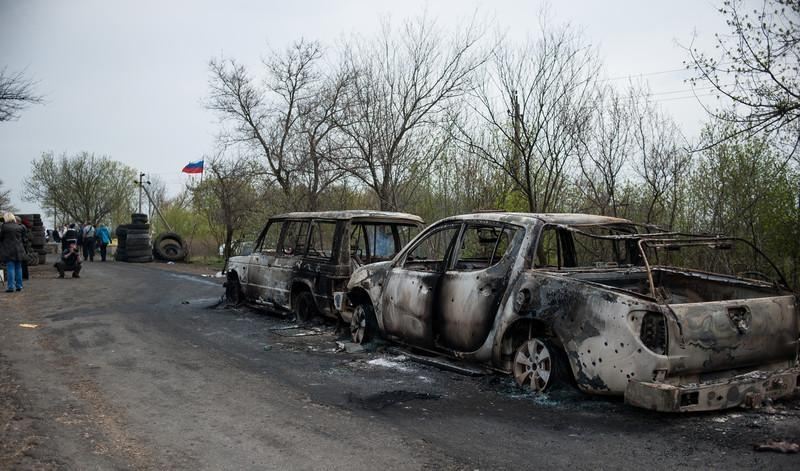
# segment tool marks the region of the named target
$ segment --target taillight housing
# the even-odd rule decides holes
[[[665,317],[662,313],[654,312],[646,312],[642,319],[640,335],[640,339],[645,346],[654,353],[661,355],[667,355],[667,350],[668,334]]]

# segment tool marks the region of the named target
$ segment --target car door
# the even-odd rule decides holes
[[[297,220],[287,220],[284,224],[283,234],[277,248],[275,260],[270,268],[271,284],[270,288],[274,298],[274,304],[285,309],[291,309],[291,285],[295,272],[299,271],[307,251],[309,235],[309,219],[299,219]]]
[[[409,248],[387,275],[381,300],[381,312],[382,328],[387,335],[409,343],[425,346],[433,346],[433,328],[434,310],[436,306],[436,297],[441,277],[447,265],[452,246],[462,226],[459,222],[449,222],[433,228],[421,239],[416,242],[414,246]]]
[[[435,344],[440,347],[461,352],[473,352],[483,344],[489,334],[508,283],[510,270],[523,239],[524,229],[495,222],[470,222],[465,225],[455,250],[453,260],[441,277],[435,312],[434,326]]]
[[[271,270],[276,258],[278,244],[284,221],[270,221],[260,238],[255,249],[248,259],[247,272],[244,276],[243,288],[248,298],[258,303],[274,303],[274,285],[271,274]]]

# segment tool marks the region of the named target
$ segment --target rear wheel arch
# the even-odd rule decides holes
[[[319,308],[316,303],[316,300],[311,287],[303,281],[296,280],[291,284],[290,297],[290,309],[295,315],[297,321],[305,322],[309,320],[313,317],[319,314]]]

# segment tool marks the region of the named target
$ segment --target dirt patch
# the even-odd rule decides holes
[[[28,414],[26,406],[24,402],[25,392],[13,374],[9,362],[0,354],[0,469],[39,469],[43,470],[58,469],[62,466],[56,461],[40,457],[40,445],[46,438],[39,434],[36,428],[36,418]]]

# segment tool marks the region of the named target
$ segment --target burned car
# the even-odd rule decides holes
[[[358,268],[351,277],[347,297],[354,307],[350,329],[354,342],[367,342],[376,335],[421,349],[486,363],[492,368],[512,375],[519,385],[539,393],[560,382],[571,382],[587,394],[624,395],[626,403],[661,411],[699,411],[760,404],[763,400],[793,394],[798,385],[798,356],[799,312],[797,299],[776,267],[748,242],[738,239],[656,232],[622,219],[578,214],[481,213],[448,218],[431,225],[392,260]]]
[[[247,301],[263,305],[274,310],[294,312],[298,320],[305,321],[318,314],[330,317],[338,316],[333,304],[333,293],[343,291],[353,270],[360,265],[392,259],[419,231],[423,222],[418,216],[401,213],[369,211],[331,211],[327,212],[302,212],[283,214],[270,218],[256,240],[251,255],[231,257],[227,263],[225,288],[227,300],[234,303]]]

